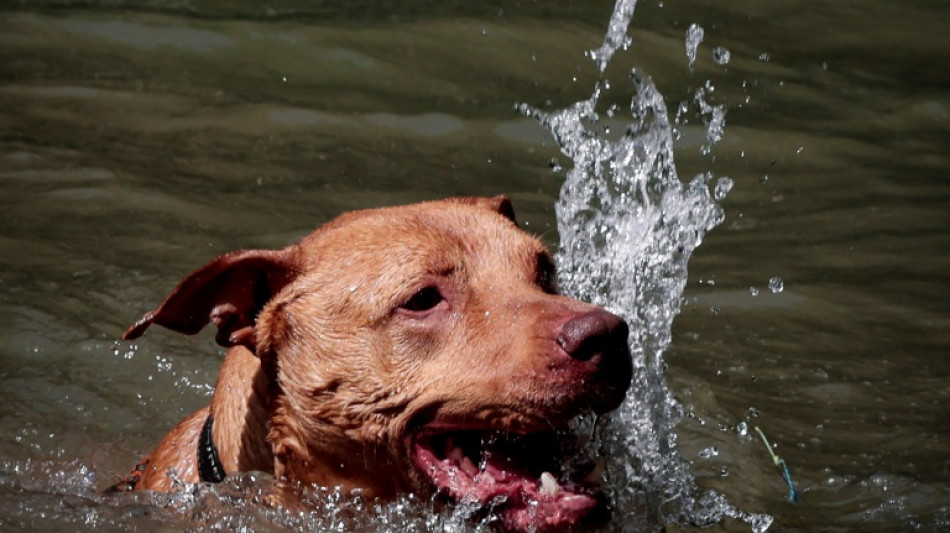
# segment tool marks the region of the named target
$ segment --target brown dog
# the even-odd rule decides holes
[[[241,251],[221,256],[184,279],[158,308],[147,314],[125,333],[124,339],[138,338],[152,323],[192,335],[211,322],[218,327],[217,342],[230,348],[219,374],[211,404],[179,423],[120,488],[165,491],[173,489],[173,476],[182,482],[220,481],[227,472],[265,471],[286,482],[361,490],[366,497],[391,498],[402,492],[440,493],[454,500],[494,507],[508,529],[552,529],[579,523],[605,508],[591,461],[577,460],[565,428],[571,418],[586,412],[604,413],[620,405],[632,377],[625,321],[601,309],[557,294],[552,257],[539,240],[518,229],[509,200],[464,198],[344,214],[290,247],[277,251]]]

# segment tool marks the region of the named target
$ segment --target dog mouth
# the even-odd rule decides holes
[[[606,499],[600,490],[601,466],[579,451],[575,435],[569,430],[551,430],[525,434],[516,434],[493,430],[423,431],[410,440],[410,452],[414,466],[437,491],[464,505],[490,512],[500,518],[503,529],[519,531],[541,531],[591,525],[605,520],[609,514]]]

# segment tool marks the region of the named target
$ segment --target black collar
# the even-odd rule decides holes
[[[213,441],[212,431],[213,423],[213,416],[209,414],[199,437],[197,458],[200,480],[204,482],[217,483],[225,479],[225,472],[219,458],[218,451]]]

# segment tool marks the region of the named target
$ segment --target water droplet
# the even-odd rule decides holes
[[[846,482],[843,478],[832,475],[828,477],[822,482],[827,486],[830,487],[836,487],[841,486]]]
[[[712,457],[718,456],[719,452],[718,447],[714,446],[702,449],[698,452],[698,456],[702,459],[708,459]]]
[[[749,288],[749,291],[750,295],[754,297],[758,295],[760,290],[753,286]]]
[[[713,49],[713,58],[714,62],[720,65],[726,65],[730,60],[731,54],[729,50],[724,47],[720,46]]]
[[[772,293],[781,293],[784,289],[784,283],[782,278],[776,276],[769,279],[768,284],[769,288]]]
[[[764,52],[759,55],[758,60],[761,62],[769,62],[770,60],[770,55]]]
[[[736,430],[739,436],[746,436],[748,433],[748,425],[745,421],[741,421],[736,425]]]
[[[689,106],[688,101],[681,101],[677,107],[676,118],[677,123],[685,123],[686,119],[682,117],[688,112]]]
[[[691,24],[686,33],[685,42],[687,59],[689,67],[692,68],[696,58],[698,47],[702,41],[704,36],[704,31],[702,27],[696,24]]]
[[[887,474],[878,472],[872,475],[869,479],[870,483],[878,487],[883,491],[886,492],[889,490],[890,482],[889,478]]]
[[[727,477],[729,474],[729,470],[728,466],[723,465],[720,470],[720,476],[723,477]]]
[[[716,185],[714,189],[714,198],[719,201],[723,200],[732,188],[734,184],[733,180],[728,177],[722,177],[717,180]]]

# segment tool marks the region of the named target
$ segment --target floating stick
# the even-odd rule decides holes
[[[773,462],[776,466],[781,467],[783,476],[788,486],[789,491],[788,500],[791,503],[797,503],[798,499],[798,494],[794,487],[789,470],[784,460],[779,455],[775,454],[771,445],[762,431],[757,425],[754,429],[756,429],[772,458]]]

